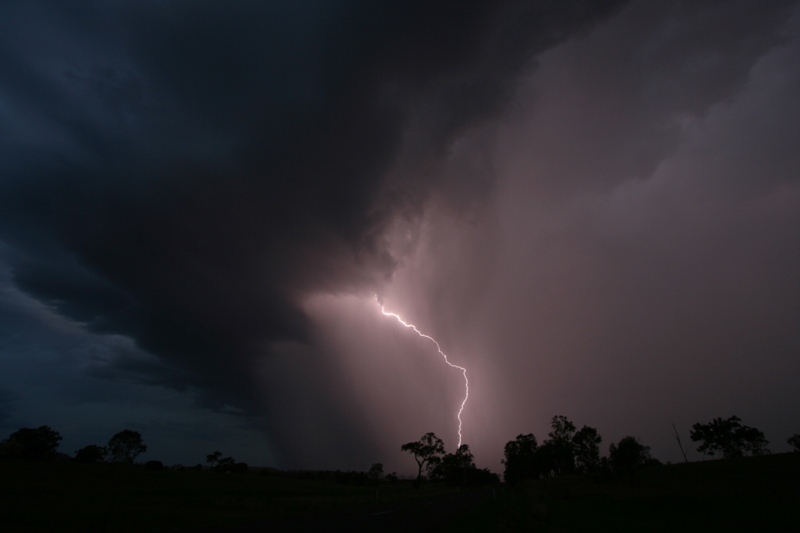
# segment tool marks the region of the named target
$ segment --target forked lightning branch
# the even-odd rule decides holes
[[[440,345],[434,338],[419,331],[415,325],[407,323],[397,314],[386,311],[376,296],[376,301],[380,307],[381,311],[384,316],[395,318],[400,324],[409,329],[411,329],[420,336],[432,342],[436,347],[438,353],[442,355],[446,364],[453,368],[460,370],[464,376],[465,386],[465,395],[457,414],[458,426],[458,448],[462,443],[462,421],[461,416],[469,396],[469,382],[467,377],[467,373],[465,368],[450,362],[447,355],[443,352]]]

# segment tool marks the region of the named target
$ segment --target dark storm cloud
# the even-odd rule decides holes
[[[12,418],[15,408],[15,404],[18,400],[18,395],[10,391],[0,387],[0,426],[4,426]]]
[[[115,371],[127,376],[161,374],[155,381],[183,389],[186,377],[172,368],[187,368],[193,385],[254,412],[252,367],[274,342],[307,342],[310,324],[297,303],[304,295],[321,292],[370,294],[387,281],[399,259],[390,252],[382,234],[395,215],[415,216],[439,182],[424,168],[440,159],[456,136],[498,113],[537,54],[584,32],[616,11],[618,2],[518,2],[392,2],[181,3],[9,2],[0,11],[0,111],[3,115],[2,177],[0,181],[0,238],[14,251],[8,255],[16,286],[94,331],[125,335],[169,364],[119,357]]]

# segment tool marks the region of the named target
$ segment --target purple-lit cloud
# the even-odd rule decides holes
[[[0,252],[3,314],[19,326],[2,330],[0,353],[22,352],[68,369],[41,378],[49,392],[32,393],[24,359],[4,354],[5,367],[0,423],[31,425],[60,396],[98,409],[123,402],[107,385],[122,382],[138,407],[117,422],[100,413],[77,430],[137,423],[161,436],[185,414],[203,445],[214,447],[208,419],[226,427],[226,443],[263,434],[264,461],[287,467],[364,468],[376,460],[402,470],[399,445],[434,430],[451,450],[457,444],[453,416],[463,396],[463,378],[427,346],[381,315],[373,296],[435,338],[453,363],[469,368],[470,400],[463,414],[463,435],[480,462],[497,469],[503,444],[520,433],[545,434],[548,418],[558,413],[598,428],[606,443],[635,432],[661,456],[670,458],[670,427],[735,413],[779,443],[792,433],[798,401],[790,376],[797,370],[800,251],[799,127],[798,9],[795,2],[662,3],[640,2],[474,2],[454,10],[451,2],[238,4],[72,3],[11,3],[0,9],[0,71],[8,82],[1,90]],[[152,406],[168,397],[174,408],[166,425]],[[260,461],[255,445],[242,451],[250,462]]]

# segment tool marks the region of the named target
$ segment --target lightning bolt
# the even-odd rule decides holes
[[[457,414],[458,426],[458,448],[462,443],[462,421],[461,416],[469,396],[469,383],[466,370],[463,366],[456,365],[450,362],[447,355],[443,352],[440,345],[434,338],[419,331],[415,325],[406,322],[397,314],[386,311],[380,300],[376,296],[376,302],[380,307],[381,311],[384,316],[395,318],[400,324],[406,328],[411,329],[420,336],[432,342],[436,347],[439,354],[443,357],[446,364],[453,368],[460,370],[463,375],[465,383],[465,395]]]

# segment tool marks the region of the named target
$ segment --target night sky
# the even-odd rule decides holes
[[[471,387],[462,430],[479,466],[501,471],[502,446],[522,432],[545,438],[554,414],[597,428],[607,444],[634,434],[662,461],[680,459],[671,423],[687,438],[691,424],[734,415],[765,432],[773,452],[788,451],[787,438],[800,429],[800,12],[799,2],[697,1],[273,1],[267,2],[10,0],[0,4],[0,439],[21,427],[51,426],[63,435],[62,452],[104,442],[123,428],[138,430],[150,448],[144,458],[194,465],[215,449],[251,464],[284,468],[367,469],[374,461],[405,474],[417,466],[399,447],[433,430],[453,452],[464,385],[461,373],[446,366],[431,344],[382,314],[376,300],[437,339],[453,363],[466,367]]]

